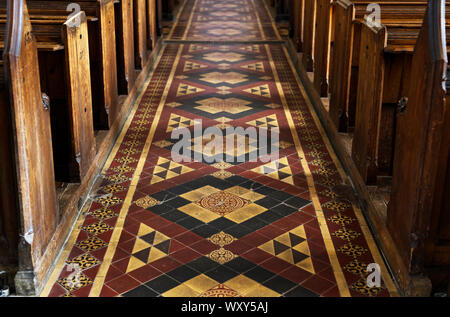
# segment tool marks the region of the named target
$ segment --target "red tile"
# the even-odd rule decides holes
[[[173,223],[160,229],[159,231],[165,235],[171,238],[173,238],[177,236],[186,232],[187,230],[183,227],[177,224]]]
[[[202,256],[203,255],[189,248],[186,248],[172,254],[171,255],[172,258],[179,262],[183,264],[186,264]]]
[[[271,240],[281,235],[287,231],[283,230],[280,228],[273,225],[268,225],[270,226],[267,226],[262,229],[258,230],[258,234],[261,234],[268,238],[270,240]]]
[[[340,294],[339,290],[337,286],[334,286],[322,294],[323,297],[341,297]]]
[[[58,284],[56,283],[55,283],[50,292],[48,296],[49,297],[59,297],[67,293],[68,291],[64,288]]]
[[[209,254],[211,252],[219,248],[218,246],[214,244],[207,240],[203,240],[190,245],[189,247],[203,255]]]
[[[261,250],[257,248],[254,248],[240,256],[256,264],[259,264],[273,257],[268,253]]]
[[[253,248],[255,246],[244,243],[242,240],[238,240],[229,245],[225,246],[225,250],[226,249],[234,253],[235,254],[240,255],[247,252]]]
[[[130,276],[125,274],[113,280],[108,283],[106,285],[119,294],[125,293],[126,292],[140,285],[141,284]]]
[[[241,239],[240,240],[244,242],[248,245],[254,246],[255,247],[260,245],[270,240],[270,239],[265,236],[260,234],[256,232],[253,233],[248,235]]]
[[[175,238],[177,240],[183,244],[187,246],[193,245],[194,244],[199,241],[203,239],[203,238],[191,232],[187,232],[185,233],[180,235]]]
[[[72,292],[72,294],[76,297],[89,297],[89,294],[92,288],[92,284],[81,288],[77,290]]]
[[[142,283],[145,283],[156,277],[163,274],[161,272],[155,268],[149,265],[145,266],[140,268],[129,273],[130,277],[131,276]]]
[[[296,266],[293,266],[285,270],[279,274],[279,275],[288,279],[298,284],[302,283],[304,281],[312,276],[313,274],[306,271]]]
[[[181,263],[170,257],[165,257],[154,262],[150,263],[151,266],[157,269],[163,273],[165,273],[169,272],[174,269],[182,265]]]
[[[335,284],[317,275],[314,275],[301,284],[301,286],[307,288],[316,293],[321,294],[326,293],[324,292],[332,288]]]
[[[105,281],[106,283],[122,275],[123,273],[122,271],[114,267],[114,265],[111,265],[108,270],[108,273],[106,274]]]
[[[183,244],[175,240],[171,240],[170,245],[170,250],[169,254],[172,254],[182,249],[186,248],[187,247]]]
[[[275,257],[272,257],[272,258],[262,263],[261,266],[273,272],[278,274],[290,267],[291,267],[291,264]]]

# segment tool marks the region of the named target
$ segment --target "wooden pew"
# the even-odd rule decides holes
[[[115,25],[114,0],[80,0],[75,2],[80,5],[82,10],[90,17],[96,17],[96,20],[89,20],[88,26],[92,93],[94,122],[95,130],[107,130],[114,122],[120,111],[118,99],[117,76],[116,41],[115,36]],[[74,1],[60,0],[51,1],[45,0],[29,0],[28,4],[30,8],[30,13],[38,15],[59,15],[67,17],[69,14],[66,7]]]
[[[294,8],[294,12],[291,14],[294,16],[293,35],[293,41],[297,52],[302,52],[303,32],[304,10],[304,0],[298,0],[293,3],[295,3]]]
[[[19,257],[19,268],[15,278],[17,293],[23,295],[35,293],[33,282],[35,275],[41,269],[42,257],[51,241],[59,219],[59,215],[56,197],[51,134],[50,112],[43,104],[39,79],[39,70],[37,48],[35,37],[32,32],[25,1],[21,0],[9,1],[7,34],[4,52],[4,70],[6,74],[6,86],[11,119],[11,132],[13,140],[14,170],[15,182],[8,184],[12,186],[17,186],[17,192],[21,192],[17,197],[19,207],[16,211],[16,216],[20,223],[18,251]]]
[[[156,46],[156,45],[158,38],[157,16],[157,5],[156,0],[147,0],[147,33],[148,41],[147,49],[149,50],[153,50]]]
[[[430,1],[424,24],[419,36],[412,61],[410,80],[407,94],[408,103],[403,113],[398,116],[392,192],[387,214],[387,225],[407,272],[398,269],[397,274],[402,275],[409,274],[411,278],[423,275],[433,276],[433,269],[445,274],[447,286],[449,281],[450,253],[450,211],[448,201],[449,197],[450,171],[449,153],[450,147],[450,115],[445,93],[445,77],[447,70],[447,51],[446,47],[443,10],[444,0]],[[402,279],[403,284],[409,282]]]
[[[316,11],[317,7],[316,4],[316,0],[304,0],[303,30],[302,45],[302,49],[303,55],[302,60],[305,68],[307,72],[313,72],[314,41],[316,29]]]
[[[396,117],[399,110],[398,104],[402,97],[407,95],[407,90],[412,79],[410,72],[412,65],[412,55],[421,27],[417,25],[372,27],[363,21],[361,31],[359,65],[359,72],[365,76],[359,76],[357,94],[355,127],[353,136],[352,157],[363,179],[369,184],[377,184],[377,176],[392,176],[393,153],[395,146]]]
[[[354,3],[347,0],[337,0],[334,5],[333,24],[333,36],[336,40],[333,41],[332,55],[330,59],[334,62],[330,65],[318,66],[320,73],[315,74],[317,88],[320,83],[327,82],[326,69],[329,69],[331,76],[337,76],[330,79],[330,115],[339,132],[348,132],[349,128],[355,126],[354,117],[356,105],[356,99],[359,50],[360,29],[361,23],[364,19],[369,1],[359,1]],[[426,1],[401,1],[397,2],[387,1],[376,1],[382,7],[381,23],[395,25],[396,23],[407,24],[420,25],[426,8]],[[320,51],[326,51],[330,45],[323,42],[323,38],[319,43]],[[318,61],[323,63],[324,59],[318,59]],[[321,85],[322,88],[327,85]]]
[[[133,0],[120,0],[115,2],[115,18],[117,58],[117,69],[118,91],[119,95],[127,95],[133,88],[136,79],[134,43],[134,24],[133,19],[134,15]]]
[[[135,57],[135,64],[137,69],[142,69],[144,66],[148,58],[147,29],[147,17],[146,10],[147,0],[133,0],[134,4],[134,15],[133,19],[134,23],[134,35]]]
[[[93,125],[89,54],[87,27],[85,12],[80,12],[64,23],[57,19],[47,19],[33,25],[33,32],[37,39],[40,73],[40,80],[41,88],[49,97],[52,132],[52,139],[56,180],[62,182],[77,183],[81,181],[92,163],[96,152]]]

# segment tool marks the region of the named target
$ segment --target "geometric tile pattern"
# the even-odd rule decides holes
[[[280,38],[263,0],[187,0],[168,36],[174,43],[165,44],[142,95],[138,100],[102,172],[97,190],[89,195],[89,202],[76,225],[42,295],[48,296],[155,297],[241,297],[390,296],[396,293],[361,213],[353,202],[341,197],[335,186],[342,183],[340,165],[303,93],[290,59],[283,46],[277,42]],[[171,132],[179,127],[193,130],[194,119],[201,119],[205,127],[256,127],[258,131],[279,128],[278,160],[273,162],[251,161],[248,157],[262,146],[257,138],[247,136],[243,154],[235,148],[216,150],[225,158],[234,158],[232,162],[210,162],[198,160],[176,163],[171,156],[171,149],[178,140],[171,139]],[[366,283],[367,265],[378,262],[384,270],[381,288],[369,288]],[[192,154],[213,155],[206,152],[206,138],[191,135]]]

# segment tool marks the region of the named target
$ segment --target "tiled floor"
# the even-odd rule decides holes
[[[187,0],[184,5],[155,66],[144,94],[136,104],[103,170],[103,182],[99,191],[91,195],[92,201],[80,218],[41,296],[162,296],[166,297],[231,296],[265,297],[332,296],[393,296],[397,293],[362,215],[356,204],[339,194],[345,175],[307,99],[284,46],[262,0]],[[260,138],[248,135],[242,152],[218,147],[213,151],[206,151],[205,139],[194,134],[189,142],[192,158],[187,162],[175,162],[172,152],[177,141],[172,132],[183,126],[194,132],[195,119],[202,120],[203,130],[213,127],[222,132],[231,127],[255,128],[259,131],[279,128],[280,133],[276,151],[263,144]],[[380,288],[366,286],[366,266],[377,262],[381,267],[383,283]],[[262,162],[271,154],[279,155],[276,161]],[[224,162],[210,162],[213,157],[222,157]],[[258,153],[259,159],[251,162],[252,153]]]

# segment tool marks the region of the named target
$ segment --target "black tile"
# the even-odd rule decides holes
[[[245,275],[245,276],[250,278],[259,283],[263,283],[268,280],[274,277],[276,275],[275,274],[261,267],[258,266],[243,274]]]
[[[320,296],[306,289],[301,286],[298,286],[284,294],[284,297],[318,297]]]
[[[275,212],[269,211],[267,211],[255,217],[256,219],[261,220],[269,224],[273,223],[274,222],[283,218],[284,216],[281,215]]]
[[[284,204],[280,204],[270,209],[271,211],[280,215],[283,217],[287,216],[299,210],[295,208],[293,208]]]
[[[257,265],[247,260],[240,257],[238,257],[224,264],[224,266],[225,266],[241,274],[242,274],[248,271],[256,266]]]
[[[284,203],[293,207],[299,209],[307,205],[307,204],[311,203],[311,201],[304,199],[300,197],[293,197],[288,199],[284,202]]]
[[[240,186],[249,189],[255,190],[263,186],[263,185],[257,182],[251,180],[247,180],[247,181],[239,185]]]
[[[163,191],[151,195],[151,197],[152,197],[161,202],[163,202],[172,198],[176,196],[168,191]]]
[[[216,262],[215,262],[204,256],[202,257],[197,259],[187,264],[189,267],[201,273],[217,268],[220,265]]]
[[[276,292],[280,294],[282,294],[292,289],[296,286],[299,284],[297,284],[292,282],[280,276],[275,276],[275,277],[263,283],[263,285]]]
[[[189,230],[191,230],[204,224],[204,223],[194,218],[189,216],[179,221],[177,221],[177,225],[178,224]]]
[[[181,283],[183,283],[199,275],[200,274],[196,271],[185,265],[184,265],[166,274],[177,281]]]
[[[269,195],[271,195],[277,192],[278,191],[274,189],[266,186],[261,186],[261,187],[254,189],[254,191],[260,194],[268,196]]]
[[[200,236],[204,238],[207,238],[219,232],[220,232],[220,230],[207,224],[204,224],[204,225],[197,227],[191,231],[193,232]]]
[[[209,223],[209,225],[216,228],[220,230],[224,230],[235,225],[236,223],[223,217],[216,219]]]
[[[266,197],[257,201],[254,202],[259,205],[268,209],[269,209],[281,203],[277,200],[273,199],[269,197]]]
[[[176,197],[174,198],[169,200],[165,203],[171,206],[176,209],[177,208],[187,205],[192,202],[187,200],[180,197]]]
[[[224,283],[229,280],[239,275],[239,273],[235,272],[235,271],[224,266],[218,266],[218,267],[205,273],[203,273],[216,281],[220,283]]]
[[[239,186],[243,183],[247,182],[249,180],[247,179],[237,175],[235,175],[230,177],[226,179],[224,181],[234,186],[240,185]]]
[[[178,196],[186,193],[192,190],[191,188],[186,186],[187,185],[180,185],[173,187],[167,190],[171,193]]]
[[[162,215],[169,212],[174,210],[174,208],[170,206],[169,205],[164,203],[165,204],[159,204],[154,206],[147,209],[148,210],[158,215]]]
[[[166,275],[162,275],[144,284],[160,294],[164,293],[173,288],[179,285],[180,283],[178,282]]]
[[[259,230],[260,229],[268,225],[267,223],[256,217],[254,217],[240,224],[242,225],[246,227],[247,227],[253,231]]]
[[[124,294],[121,295],[124,297],[157,297],[158,295],[158,293],[157,293],[146,286],[144,285],[142,285]]]
[[[212,186],[219,189],[224,189],[232,187],[231,185],[223,180],[222,180],[210,175],[209,175],[184,184],[184,185],[193,189],[198,189],[207,185]]]
[[[184,213],[177,210],[173,210],[169,212],[162,215],[164,218],[173,222],[177,222],[182,220],[190,216]]]
[[[229,234],[238,239],[239,239],[253,232],[254,230],[242,225],[240,225],[238,224],[224,230],[225,233]]]
[[[267,195],[270,196],[272,198],[273,198],[282,202],[292,197],[294,197],[293,196],[289,194],[282,191],[275,190],[269,194]]]

